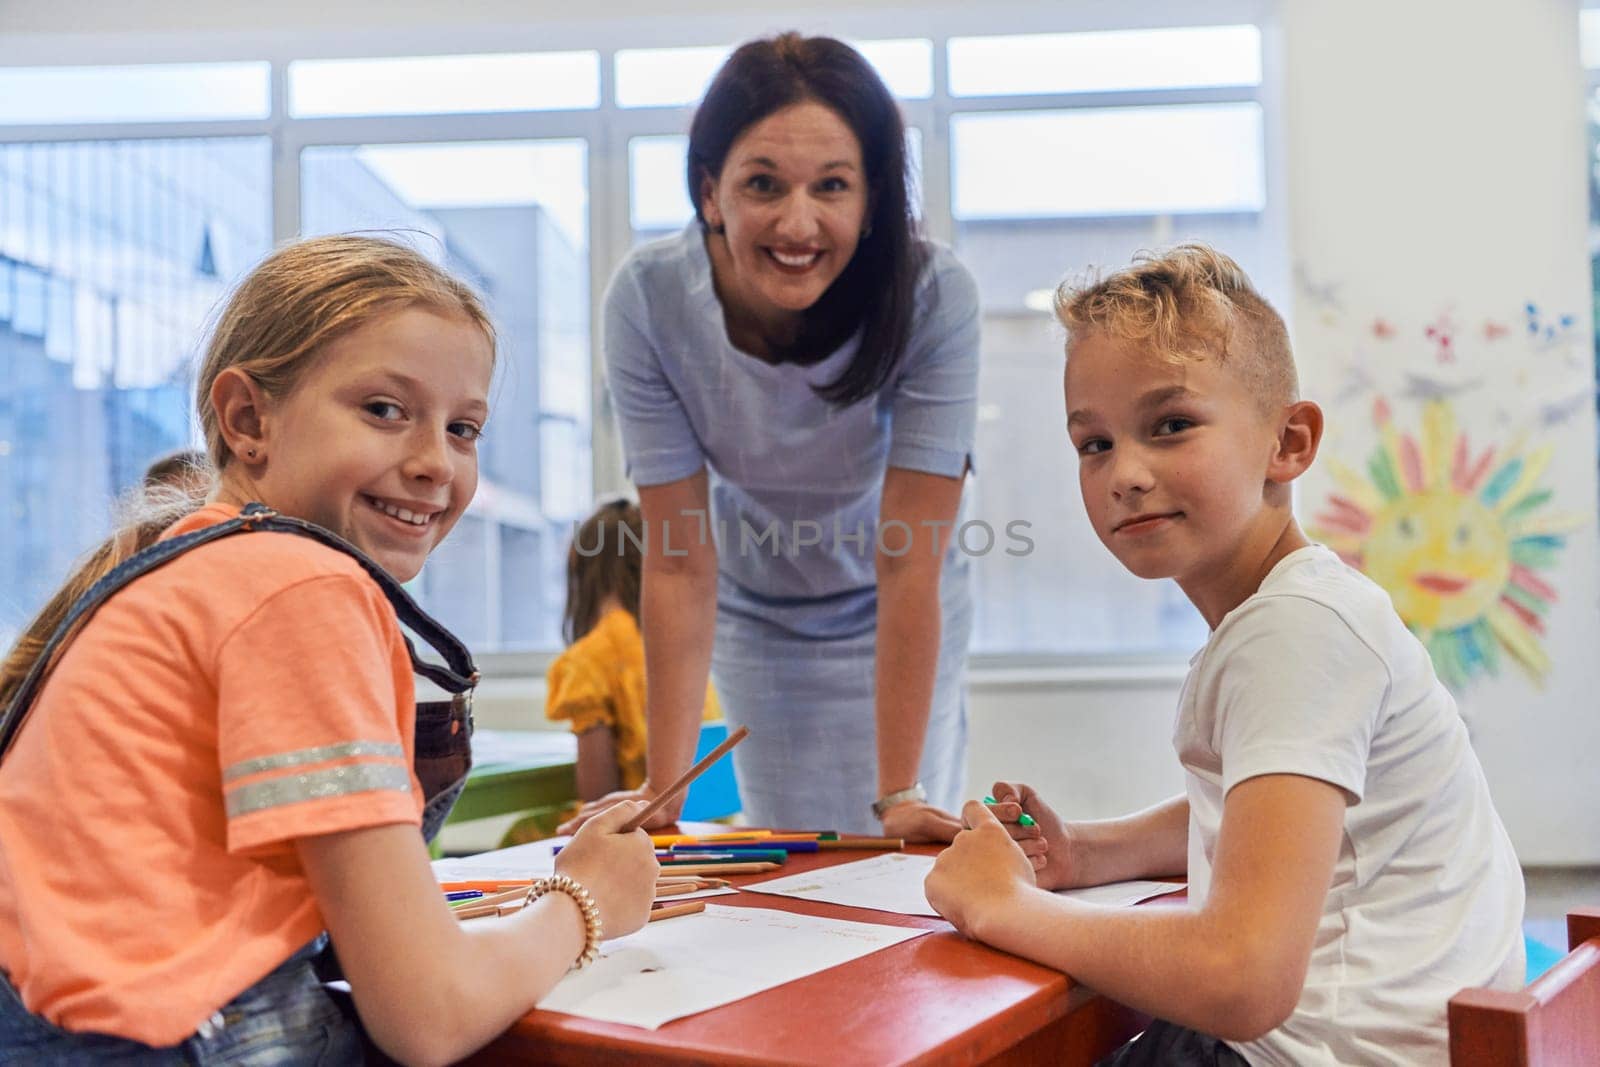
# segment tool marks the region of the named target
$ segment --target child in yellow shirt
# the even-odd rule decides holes
[[[580,800],[595,800],[613,791],[638,789],[645,781],[646,753],[645,676],[644,650],[638,622],[645,529],[639,507],[628,500],[619,500],[603,505],[578,528],[568,553],[566,610],[562,632],[569,646],[547,670],[546,718],[551,721],[567,721],[578,738],[577,789]],[[703,719],[722,718],[714,691],[708,687]]]

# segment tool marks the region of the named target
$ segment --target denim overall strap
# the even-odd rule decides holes
[[[34,662],[0,721],[0,760],[4,757],[55,657],[69,641],[77,624],[98,609],[110,596],[135,579],[161,566],[192,548],[233,534],[247,527],[250,521],[242,512],[238,517],[207,528],[157,543],[131,557],[102,577],[80,596]]]
[[[301,519],[280,515],[263,505],[251,503],[242,510],[240,520],[258,516],[252,528],[301,534],[349,555],[373,578],[390,602],[402,624],[413,631],[444,658],[445,666],[428,663],[419,658],[409,638],[405,638],[414,670],[451,694],[465,693],[476,685],[479,675],[468,650],[454,635],[424,611],[396,580],[382,567],[347,541],[326,529]]]
[[[123,562],[92,585],[74,604],[32,666],[0,721],[0,761],[4,758],[55,658],[75,634],[76,628],[125,585],[197,547],[244,531],[267,530],[309,536],[352,557],[379,585],[401,621],[445,658],[445,667],[421,661],[409,637],[404,638],[415,671],[456,696],[455,702],[470,723],[467,708],[478,674],[464,645],[417,605],[394,578],[364,554],[337,535],[303,520],[286,517],[259,503],[250,503],[234,518],[194,532],[158,542]]]

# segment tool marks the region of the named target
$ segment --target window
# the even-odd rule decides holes
[[[732,51],[732,46],[624,49],[616,53],[616,92],[620,108],[662,107],[692,107],[701,98],[717,70]],[[902,99],[925,98],[932,93],[932,42],[925,39],[896,39],[888,40],[854,40],[849,42],[871,63],[891,92]]]
[[[468,279],[484,295],[501,333],[493,416],[481,449],[484,481],[469,514],[412,585],[417,597],[480,653],[550,650],[558,644],[567,539],[597,492],[622,489],[614,430],[596,392],[593,326],[599,289],[631,245],[679,230],[694,214],[684,182],[685,134],[695,103],[736,39],[727,19],[706,20],[706,35],[661,48],[652,30],[619,23],[604,39],[508,37],[503,54],[429,40],[426,54],[351,58],[285,55],[274,40],[272,60],[0,69],[0,499],[9,535],[0,545],[0,643],[8,640],[80,553],[106,534],[114,495],[134,485],[151,457],[192,442],[193,357],[209,311],[274,243],[300,233],[389,229]],[[902,104],[916,188],[913,199],[927,232],[950,243],[978,278],[983,304],[978,472],[967,506],[997,530],[1025,519],[1035,548],[1024,558],[993,551],[978,560],[975,652],[1007,656],[1188,652],[1204,626],[1175,587],[1127,577],[1087,529],[1061,424],[1059,332],[1046,310],[1055,283],[1088,265],[1120,266],[1138,249],[1199,237],[1229,250],[1280,304],[1281,238],[1269,222],[1273,195],[1264,158],[1263,37],[1253,24],[1070,32],[1034,17],[1039,33],[952,37],[932,16],[917,37],[871,12],[848,15],[849,34]],[[83,123],[128,127],[125,135],[84,141]]]
[[[310,234],[356,230],[397,231],[452,272],[471,281],[485,300],[499,334],[493,414],[479,447],[481,488],[466,518],[426,565],[414,589],[423,605],[474,649],[554,648],[559,642],[567,530],[584,515],[590,498],[590,375],[586,144],[581,139],[434,144],[308,147],[301,155],[302,232]]]
[[[265,62],[182,64],[99,67],[34,67],[0,68],[0,125],[186,121],[266,118],[270,112],[269,67]]]
[[[630,225],[636,242],[662,236],[680,229],[694,214],[694,208],[688,197],[686,171],[687,136],[670,134],[636,137],[629,141]]]
[[[270,144],[264,137],[0,144],[0,372],[0,508],[4,508],[6,535],[0,542],[0,643],[8,640],[64,578],[72,562],[107,534],[113,498],[138,483],[149,460],[195,441],[192,410],[193,355],[207,314],[237,277],[270,248]]]
[[[1033,549],[1026,557],[993,552],[977,560],[977,614],[973,652],[1041,655],[1185,652],[1204,641],[1205,624],[1173,583],[1140,581],[1116,565],[1088,525],[1076,487],[1076,460],[1067,445],[1060,389],[1061,335],[1050,313],[1052,290],[1065,276],[1127,264],[1135,252],[1188,239],[1207,240],[1234,255],[1282,308],[1286,294],[1271,292],[1272,235],[1261,222],[1266,199],[1262,109],[1253,84],[1260,79],[1259,36],[1255,26],[957,39],[948,42],[952,96],[1012,94],[1003,104],[955,101],[948,129],[954,248],[978,279],[984,312],[975,516],[999,531],[1017,519],[1029,522]],[[1105,106],[1108,91],[1165,88],[1140,106]],[[1027,476],[1016,477],[989,456],[1028,455]],[[1168,87],[1235,85],[1233,100]]]
[[[959,97],[1258,85],[1261,79],[1260,31],[1254,26],[1220,26],[1210,27],[973,37],[955,38],[948,44],[951,94]]]
[[[596,108],[599,104],[599,57],[593,50],[580,52],[297,61],[289,65],[289,112],[296,117],[464,113]]]

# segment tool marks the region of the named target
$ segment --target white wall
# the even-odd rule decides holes
[[[1398,430],[1414,430],[1422,418],[1415,375],[1444,390],[1476,450],[1495,444],[1503,455],[1552,447],[1553,459],[1539,482],[1556,495],[1540,512],[1570,527],[1557,567],[1541,574],[1558,592],[1541,643],[1553,664],[1541,683],[1531,679],[1504,656],[1499,677],[1480,677],[1463,686],[1460,700],[1500,809],[1524,862],[1600,861],[1600,813],[1592,755],[1599,750],[1600,590],[1596,572],[1596,456],[1585,174],[1584,80],[1578,56],[1576,3],[1571,0],[1410,0],[1288,4],[1283,22],[1286,87],[1283,110],[1292,253],[1300,275],[1294,307],[1295,342],[1308,394],[1324,402],[1330,427],[1322,458],[1300,497],[1302,513],[1316,510],[1335,487],[1328,476],[1336,459],[1361,472],[1377,439],[1373,399],[1386,397]],[[1531,300],[1547,320],[1563,312],[1576,318],[1566,342],[1534,343],[1527,332],[1524,305]],[[1424,331],[1445,316],[1455,325],[1453,350],[1445,359]],[[1575,402],[1560,419],[1546,410]]]

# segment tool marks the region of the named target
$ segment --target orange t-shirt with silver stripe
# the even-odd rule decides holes
[[[400,626],[383,593],[350,557],[299,535],[252,531],[194,549],[119,591],[98,612],[64,653],[0,768],[0,964],[30,1010],[67,1030],[111,1033],[158,1046],[174,1044],[318,934],[325,925],[297,857],[295,838],[388,824],[420,824],[423,793],[411,770],[415,713],[413,678]],[[234,516],[238,509],[214,504],[176,523],[165,536],[189,532]]]

